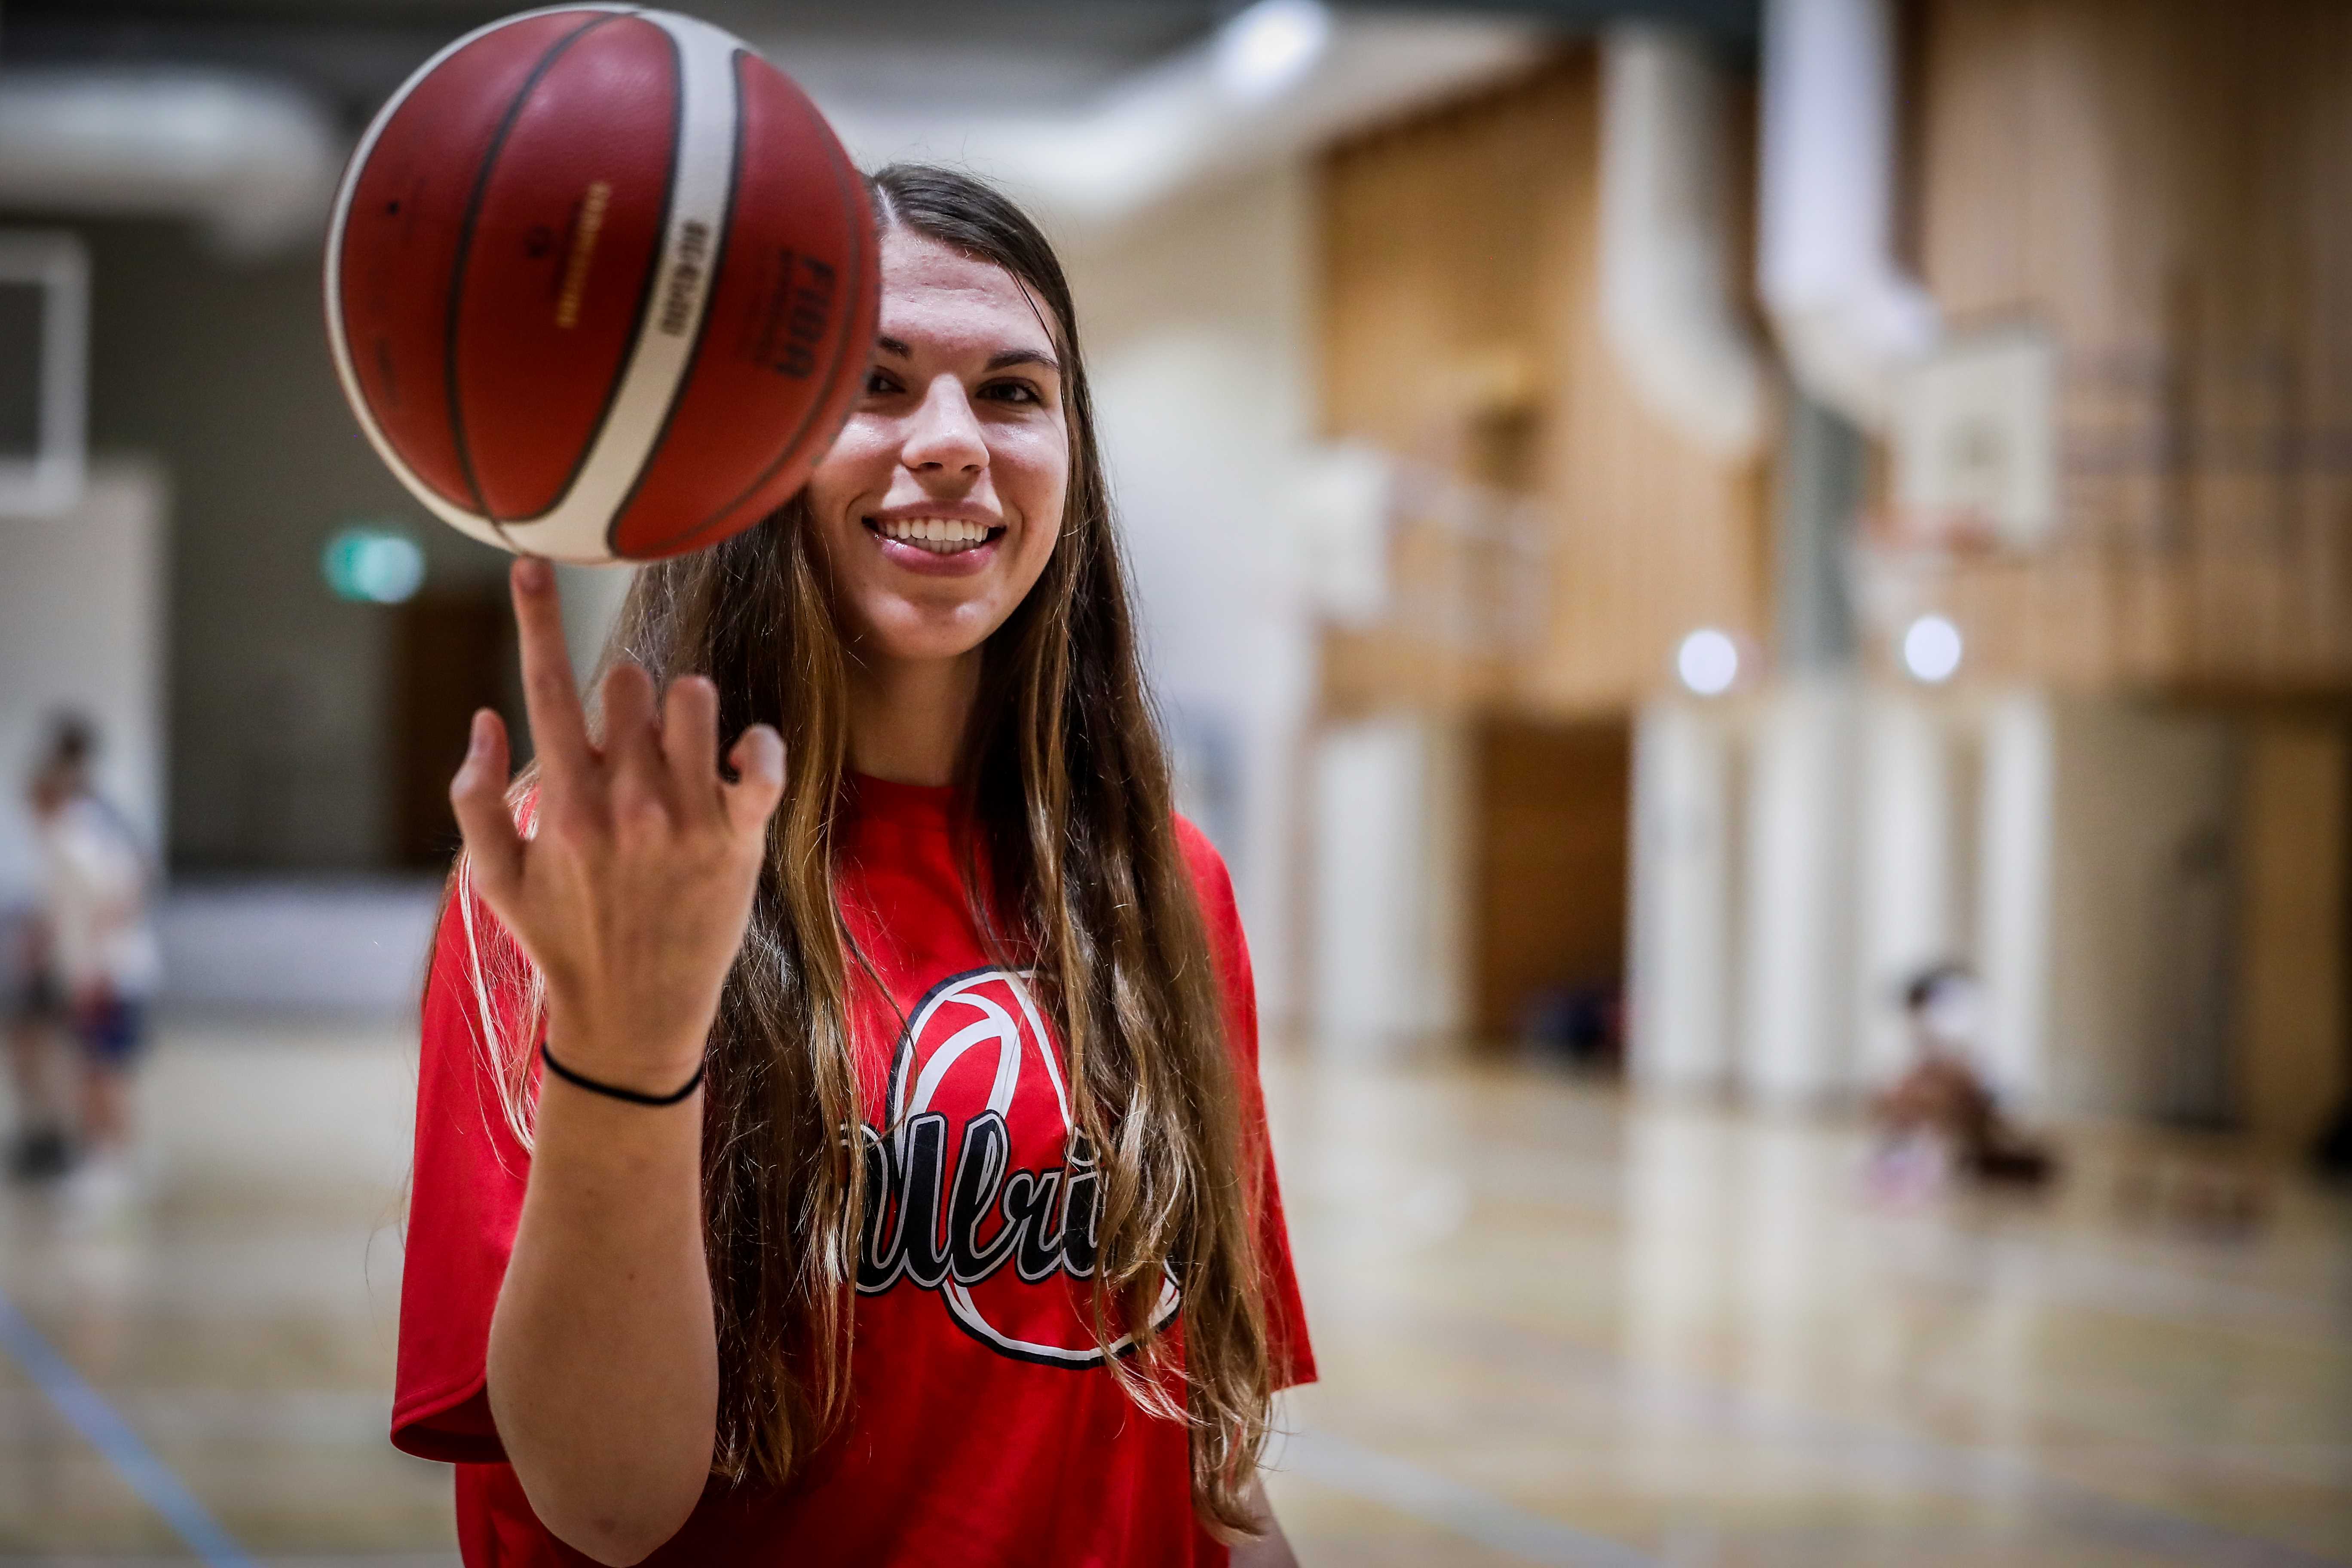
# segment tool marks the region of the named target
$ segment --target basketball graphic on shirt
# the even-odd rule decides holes
[[[1021,974],[986,968],[940,981],[911,1014],[895,1051],[883,1108],[887,1126],[863,1131],[868,1210],[858,1258],[858,1289],[870,1296],[901,1289],[934,1291],[958,1328],[1003,1355],[1046,1365],[1089,1367],[1104,1359],[1089,1322],[1098,1189],[1097,1168],[1074,1131],[1068,1095],[1054,1040]],[[1153,1326],[1165,1325],[1180,1305],[1172,1278],[1163,1282]],[[1110,1348],[1116,1354],[1132,1342],[1122,1336]]]

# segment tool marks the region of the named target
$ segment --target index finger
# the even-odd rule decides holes
[[[593,759],[584,715],[563,634],[562,613],[551,564],[540,557],[521,557],[509,572],[518,629],[526,707],[536,752],[548,771],[560,774],[577,774]]]

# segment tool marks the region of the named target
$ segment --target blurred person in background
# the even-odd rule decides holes
[[[145,1038],[145,1010],[161,973],[160,952],[147,910],[151,872],[148,858],[129,823],[96,792],[91,774],[99,737],[89,720],[72,713],[58,715],[28,792],[43,862],[41,927],[46,936],[47,965],[79,1055],[79,1171],[75,1174],[76,1196],[89,1207],[118,1205],[132,1189],[131,1075]],[[55,1159],[61,1168],[66,1154],[61,1146]]]
[[[1966,964],[1943,963],[1918,973],[1904,989],[1904,1009],[1916,1057],[1912,1066],[1873,1102],[1881,1140],[1872,1165],[1873,1185],[1889,1195],[1921,1195],[1939,1189],[1952,1177],[2038,1187],[2055,1173],[2050,1151],[2019,1134],[2005,1120],[1973,1059],[1981,1026],[1982,986]]]

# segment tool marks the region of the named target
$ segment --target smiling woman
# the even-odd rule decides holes
[[[900,165],[874,177],[883,286],[875,361],[849,423],[801,495],[747,533],[640,574],[606,658],[594,724],[573,693],[547,567],[526,560],[513,577],[538,764],[510,786],[504,728],[485,712],[452,791],[466,835],[428,985],[394,1440],[413,1453],[458,1462],[459,1523],[469,1563],[635,1562],[1192,1565],[1292,1561],[1257,1483],[1273,1392],[1314,1375],[1264,1125],[1249,963],[1223,863],[1171,807],[1169,766],[1145,694],[1067,282],[1041,233],[992,189],[949,172]]]

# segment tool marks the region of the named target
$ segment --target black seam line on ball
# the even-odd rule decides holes
[[[747,110],[739,66],[746,52],[738,48],[730,55],[728,65],[729,87],[733,95],[733,148],[727,193],[706,260],[702,306],[695,334],[654,437],[625,493],[608,519],[604,542],[608,553],[614,553],[614,540],[667,443],[679,406],[694,379],[712,323],[748,152]],[[673,188],[684,151],[685,66],[679,56],[678,122],[674,130]],[[632,358],[644,330],[644,307],[642,303],[636,334],[632,337]],[[664,217],[665,250],[668,215],[667,203]],[[646,300],[652,297],[649,278]]]
[[[462,413],[459,381],[459,347],[467,272],[480,212],[506,140],[541,80],[567,50],[588,33],[627,14],[606,14],[583,24],[548,47],[509,103],[481,162],[462,223],[452,270],[445,342],[445,386],[452,438],[461,472],[478,515],[504,537],[503,526],[488,506],[472,461]]]
[[[698,1064],[690,1079],[679,1089],[666,1095],[649,1094],[605,1083],[579,1073],[561,1063],[542,1041],[540,1053],[545,1067],[564,1081],[587,1091],[635,1105],[656,1108],[672,1106],[685,1100],[702,1085],[706,1071],[706,1064]]]

